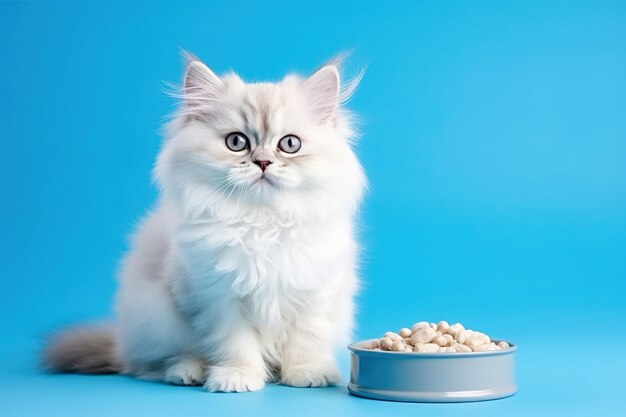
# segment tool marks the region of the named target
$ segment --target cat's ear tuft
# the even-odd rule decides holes
[[[207,103],[211,103],[215,101],[221,92],[224,83],[220,79],[212,70],[199,60],[191,56],[187,56],[187,61],[184,79],[183,88],[184,97],[186,105],[192,107]]]
[[[340,104],[340,74],[338,68],[334,65],[325,65],[304,81],[304,85],[311,110],[315,113],[320,123],[325,122],[334,117]]]

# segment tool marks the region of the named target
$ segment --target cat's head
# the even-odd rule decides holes
[[[307,78],[291,75],[276,83],[246,83],[233,72],[220,77],[196,58],[190,57],[187,62],[179,112],[169,128],[168,137],[157,164],[156,175],[165,192],[178,200],[191,215],[198,216],[205,211],[220,211],[263,206],[285,211],[310,210],[333,207],[338,204],[355,206],[360,199],[365,180],[362,170],[351,148],[353,133],[350,115],[342,106],[354,91],[361,75],[342,85],[339,60],[331,61]]]

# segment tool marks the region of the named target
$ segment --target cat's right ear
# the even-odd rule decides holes
[[[199,60],[191,58],[187,60],[186,70],[184,78],[183,89],[185,105],[192,108],[206,104],[210,104],[216,101],[223,87],[223,83],[217,75],[212,70]]]

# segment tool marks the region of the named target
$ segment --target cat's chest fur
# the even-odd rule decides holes
[[[244,216],[230,219],[209,219],[182,228],[178,239],[188,272],[189,289],[197,303],[212,302],[215,296],[237,301],[250,319],[265,322],[283,319],[297,310],[299,306],[314,303],[315,296],[331,277],[336,258],[342,256],[342,242],[346,241],[346,232],[340,224],[324,224],[320,222],[298,222],[267,216]]]

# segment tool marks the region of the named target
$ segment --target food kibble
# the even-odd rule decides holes
[[[418,352],[422,353],[449,352],[481,352],[507,349],[511,347],[506,341],[493,342],[489,336],[484,333],[467,329],[459,323],[451,324],[445,321],[434,323],[423,321],[414,324],[411,328],[402,328],[397,332],[386,332],[382,338],[373,340],[369,349],[376,350],[398,352]]]
[[[406,328],[402,328],[399,332],[398,334],[403,338],[410,338],[410,337],[412,333],[411,329]]]

